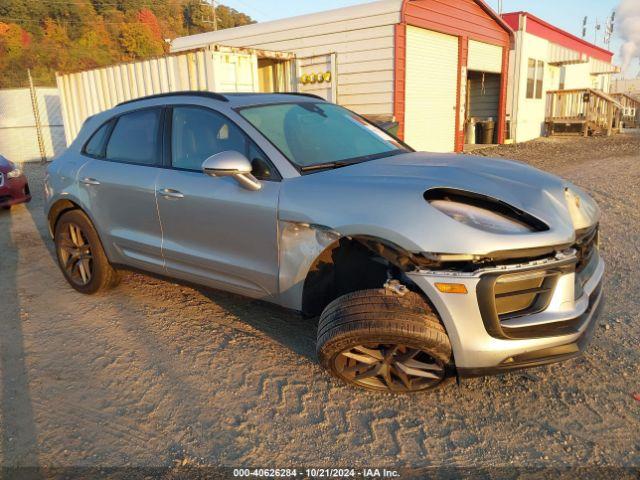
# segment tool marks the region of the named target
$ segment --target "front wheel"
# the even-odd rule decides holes
[[[397,394],[421,392],[439,386],[446,377],[446,369],[452,358],[452,348],[444,327],[425,299],[416,293],[410,292],[403,296],[382,289],[360,291],[338,298],[327,307],[321,315],[318,332],[317,353],[322,366],[337,378],[360,388]]]
[[[85,213],[79,210],[72,210],[62,215],[56,225],[54,239],[59,266],[70,285],[79,292],[86,294],[92,294],[117,286],[119,279],[117,271],[112,267],[107,258],[97,233],[90,220]]]

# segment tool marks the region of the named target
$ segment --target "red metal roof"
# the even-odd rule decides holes
[[[611,63],[614,53],[582,39],[543,20],[528,12],[519,11],[503,14],[502,17],[507,24],[515,31],[519,30],[520,23],[519,19],[521,15],[527,16],[526,32],[567,48],[586,54],[592,58]]]
[[[404,0],[402,12],[402,23],[413,25],[438,31],[448,34],[464,36],[485,42],[500,45],[509,45],[513,37],[513,31],[507,23],[482,0]]]

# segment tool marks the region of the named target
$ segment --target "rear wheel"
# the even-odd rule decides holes
[[[331,374],[348,383],[361,388],[398,394],[419,392],[434,388],[442,383],[446,376],[446,370],[452,356],[452,349],[444,327],[425,299],[416,293],[410,292],[403,296],[382,289],[360,291],[343,296],[331,303],[320,316],[317,351],[321,363]]]
[[[110,264],[105,254],[97,233],[88,217],[81,210],[72,210],[62,215],[56,225],[54,238],[59,265],[65,277],[72,287],[81,293],[92,294],[114,287],[119,281],[118,273]]]

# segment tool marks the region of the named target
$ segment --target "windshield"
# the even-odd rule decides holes
[[[328,103],[318,103],[302,102],[248,107],[240,110],[240,114],[247,120],[281,151],[289,160],[303,170],[312,170],[317,168],[339,166],[393,155],[410,151],[405,146],[382,130],[372,125],[357,115],[342,107]]]

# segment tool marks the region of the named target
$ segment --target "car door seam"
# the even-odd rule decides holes
[[[160,250],[163,263],[162,267],[166,270],[167,266],[164,249],[164,240],[165,242],[164,233],[164,229],[161,216],[159,207],[158,196],[159,182],[160,172],[157,172],[154,188],[154,194],[156,207],[156,211],[158,219],[160,229],[161,237],[161,241]]]

